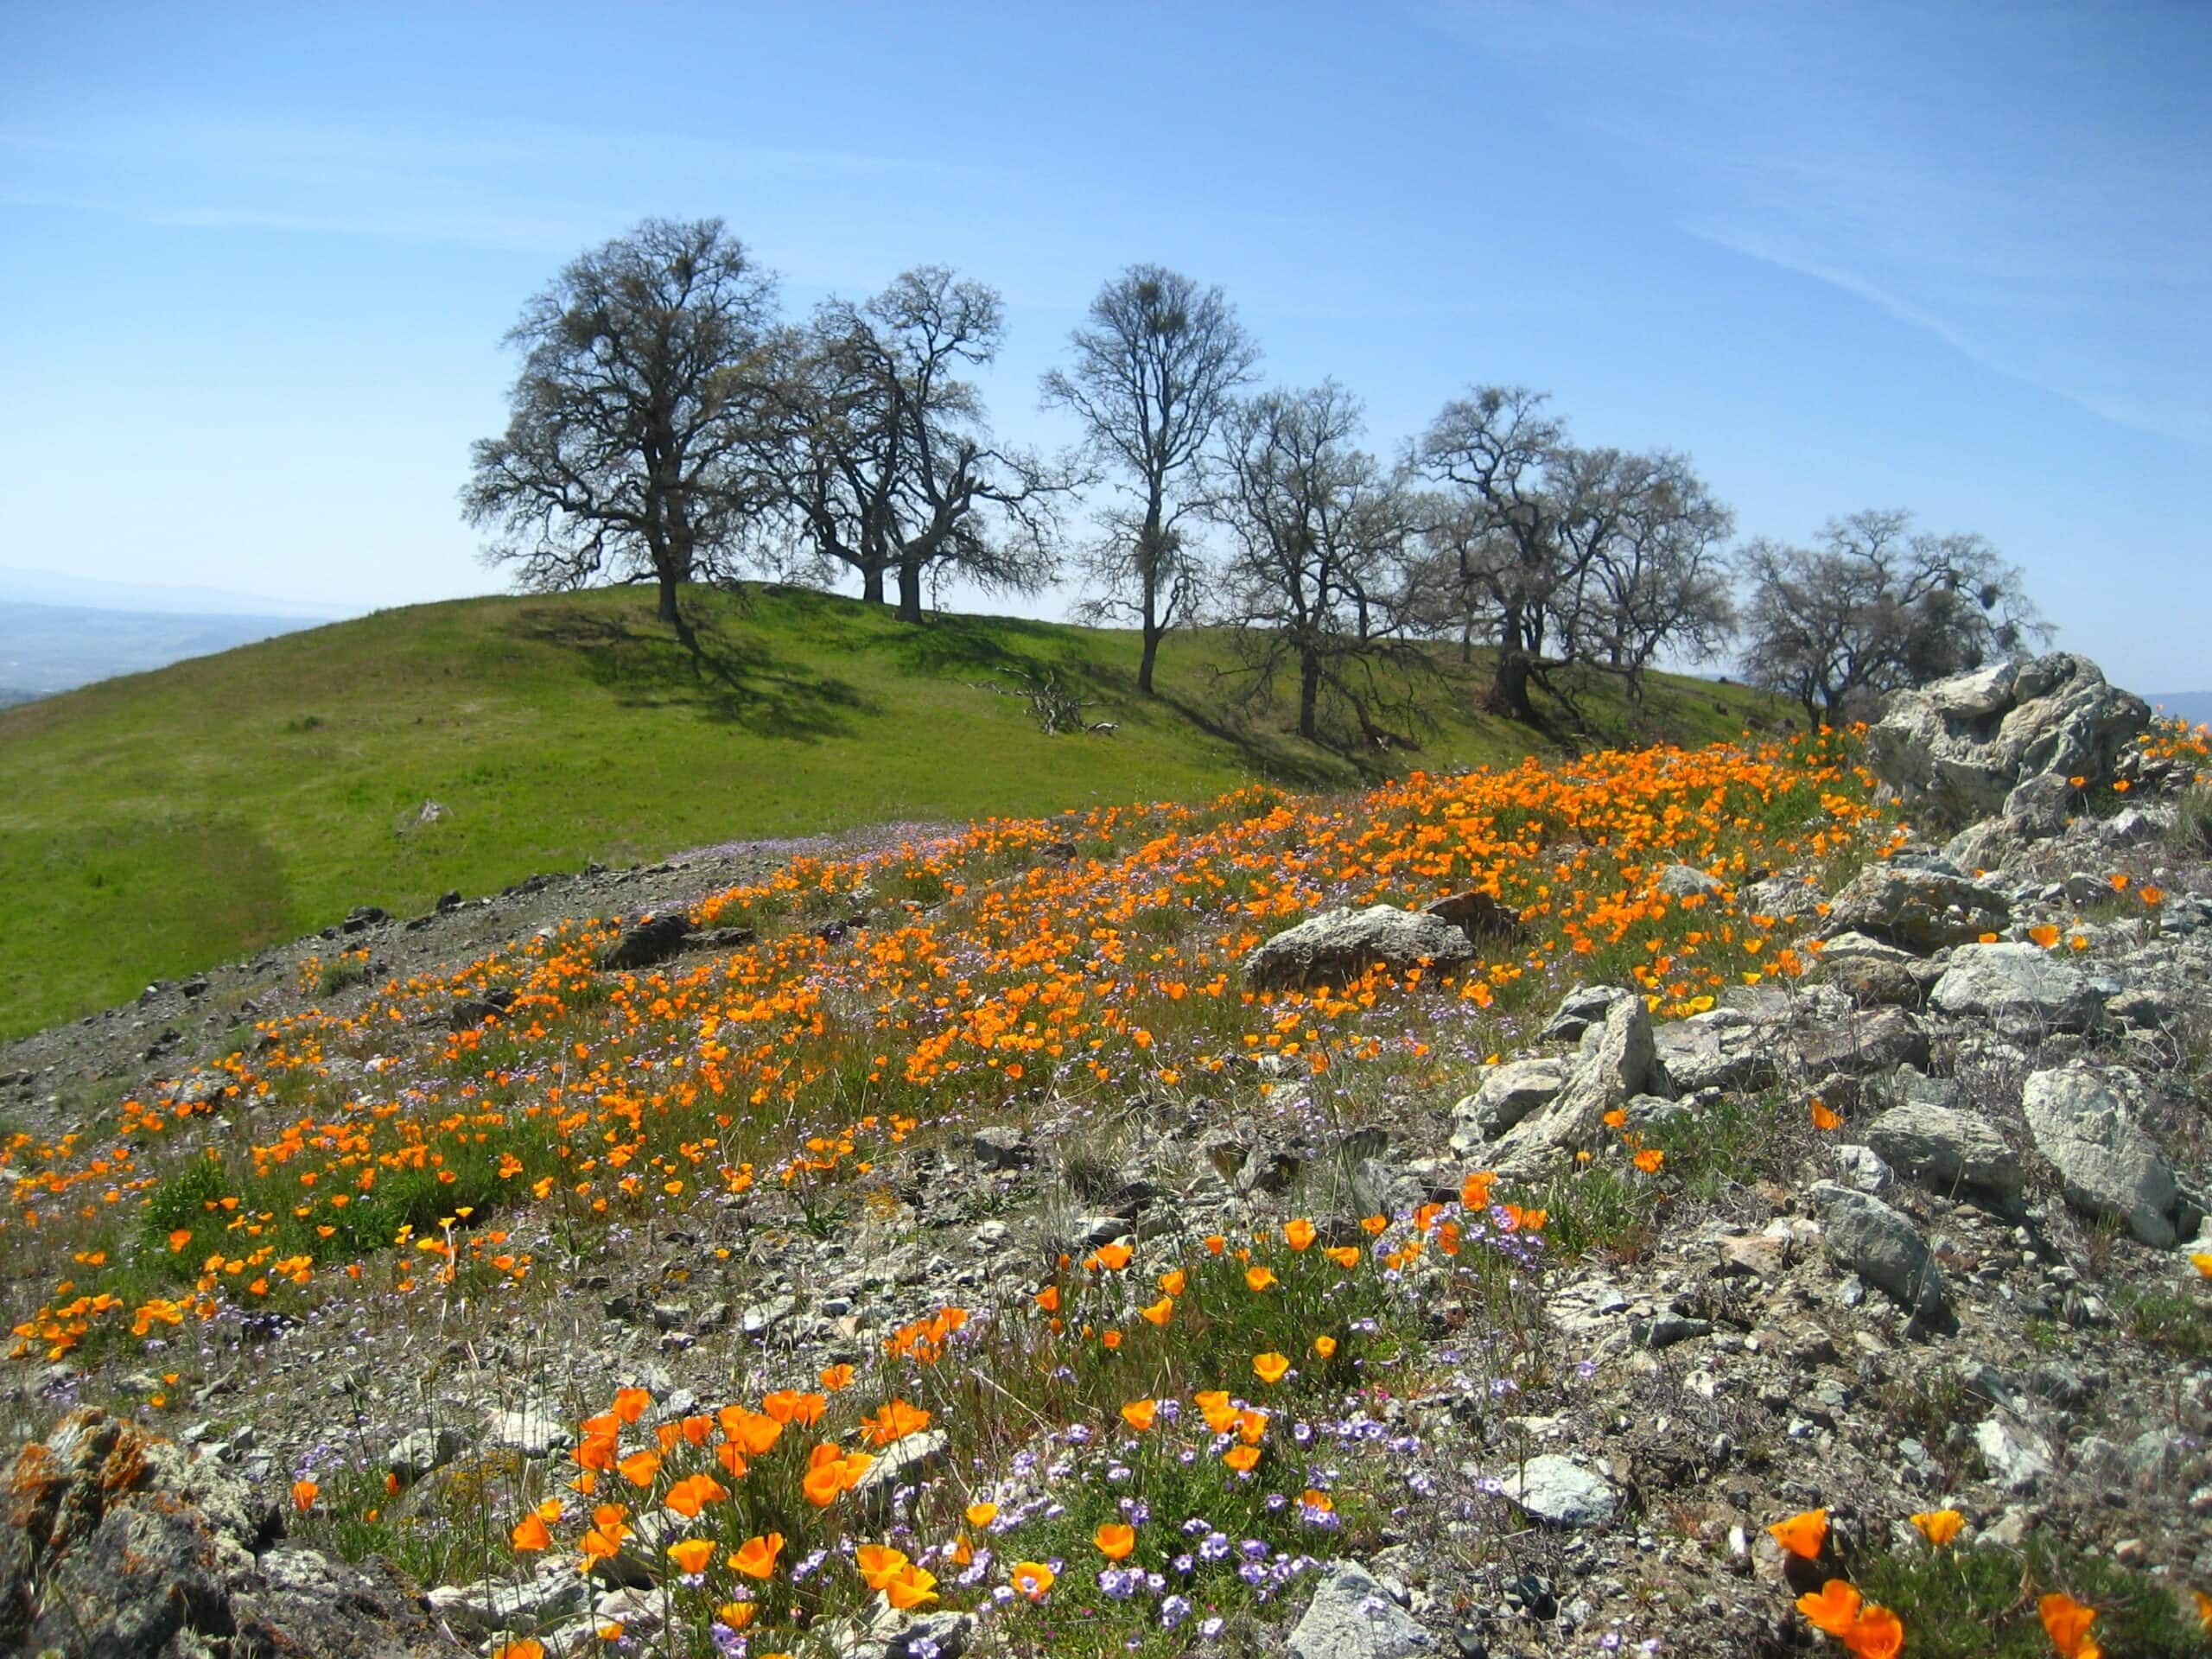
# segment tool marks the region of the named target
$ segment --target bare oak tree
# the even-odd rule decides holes
[[[1196,485],[1200,461],[1236,391],[1249,381],[1258,354],[1222,291],[1157,265],[1138,264],[1107,283],[1090,305],[1088,324],[1072,332],[1073,365],[1043,377],[1044,403],[1071,410],[1083,422],[1090,453],[1122,474],[1128,502],[1106,513],[1106,538],[1092,557],[1090,573],[1105,588],[1092,614],[1131,616],[1142,633],[1137,690],[1151,695],[1160,639],[1190,610],[1197,566],[1183,523],[1200,502]]]
[[[1377,723],[1378,714],[1415,716],[1410,679],[1426,658],[1408,638],[1414,614],[1406,553],[1417,530],[1411,499],[1401,483],[1355,444],[1363,423],[1358,402],[1333,381],[1306,391],[1270,392],[1232,404],[1224,416],[1221,461],[1209,511],[1229,533],[1232,548],[1219,620],[1233,627],[1256,694],[1267,694],[1279,671],[1294,668],[1297,680],[1297,730],[1315,740],[1325,693],[1343,702],[1370,741],[1387,742],[1395,735]]]
[[[1881,694],[1970,669],[2049,639],[2053,631],[2023,593],[2021,575],[1980,535],[1913,535],[1908,512],[1864,511],[1826,524],[1811,549],[1757,539],[1740,556],[1749,588],[1742,672],[1751,683],[1795,698],[1810,722],[1870,712]]]
[[[1051,578],[1059,501],[1075,480],[1065,470],[992,441],[981,395],[962,371],[992,361],[1003,335],[1002,305],[995,291],[936,266],[910,270],[864,304],[834,299],[819,308],[806,334],[795,376],[785,396],[784,497],[798,545],[817,571],[848,567],[859,574],[865,599],[883,601],[887,582],[895,582],[899,617],[921,620],[925,580],[953,572],[987,591],[1031,591]]]
[[[648,580],[658,584],[659,616],[688,637],[677,598],[683,582],[727,570],[748,522],[773,505],[776,484],[766,467],[776,365],[773,283],[716,219],[683,223],[649,219],[631,233],[576,257],[528,305],[506,340],[527,353],[512,391],[507,431],[472,446],[474,474],[462,496],[470,522],[498,532],[486,560],[518,564],[520,585],[538,591],[576,588],[605,580]]]

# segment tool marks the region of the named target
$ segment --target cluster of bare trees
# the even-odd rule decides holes
[[[1732,552],[1732,517],[1681,454],[1580,446],[1538,392],[1486,385],[1448,404],[1420,437],[1387,461],[1364,446],[1361,405],[1341,385],[1259,389],[1259,351],[1221,291],[1159,266],[1135,265],[1105,283],[1041,397],[1078,421],[1078,450],[1053,459],[996,440],[972,374],[1000,349],[1004,309],[993,289],[937,266],[911,270],[868,301],[829,300],[798,323],[779,316],[772,283],[718,221],[652,222],[570,263],[508,336],[525,352],[505,434],[477,443],[464,507],[531,588],[645,579],[659,584],[662,617],[685,635],[681,584],[759,570],[820,582],[856,578],[862,595],[919,621],[932,583],[951,573],[987,591],[1033,591],[1054,579],[1078,507],[1094,531],[1077,550],[1093,618],[1134,622],[1142,639],[1138,688],[1150,694],[1163,635],[1192,621],[1232,628],[1255,694],[1294,682],[1298,729],[1314,737],[1331,708],[1382,743],[1444,639],[1493,651],[1492,702],[1502,713],[1532,718],[1531,685],[1612,674],[1636,700],[1654,663],[1712,661],[1740,635],[1747,677],[1797,699],[1811,718],[1844,714],[1867,696],[2015,648],[2042,628],[2012,570],[1980,537],[1911,536],[1906,514],[1864,512],[1829,525],[1810,550],[1758,540]]]

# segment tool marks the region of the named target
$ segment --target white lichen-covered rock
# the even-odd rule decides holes
[[[2120,1219],[2137,1239],[2155,1247],[2171,1246],[2177,1236],[2176,1219],[2181,1198],[2173,1171],[2155,1142],[2133,1120],[2118,1094],[2092,1069],[2078,1065],[2031,1074],[2023,1089],[2022,1106],[2038,1150],[2058,1173],[2067,1201],[2090,1216]]]
[[[1543,1057],[1510,1062],[1485,1069],[1479,1089],[1455,1103],[1453,1147],[1464,1151],[1500,1136],[1555,1098],[1566,1082],[1566,1063],[1557,1058]]]
[[[1897,1171],[1923,1185],[1943,1190],[1963,1185],[2007,1197],[2018,1193],[2024,1182],[2024,1160],[1985,1117],[1958,1106],[1956,1086],[1946,1080],[1928,1078],[1906,1071],[1898,1076],[1899,1103],[1876,1117],[1865,1129],[1866,1141]]]
[[[1951,871],[1884,862],[1868,866],[1834,897],[1825,924],[1830,936],[1862,935],[1923,955],[1948,945],[1963,944],[2005,927],[2010,921],[2010,904],[2002,891]]]
[[[1808,1197],[1822,1224],[1824,1247],[1830,1258],[1885,1291],[1923,1323],[1939,1323],[1949,1315],[1949,1297],[1940,1269],[1925,1239],[1905,1216],[1867,1193],[1832,1181],[1821,1181],[1809,1189]]]
[[[1502,1482],[1504,1495],[1530,1516],[1556,1526],[1580,1528],[1608,1525],[1619,1508],[1619,1492],[1605,1477],[1563,1455],[1546,1454],[1534,1457],[1505,1475]]]
[[[1438,916],[1376,905],[1364,909],[1337,908],[1311,918],[1265,941],[1245,957],[1242,968],[1246,982],[1257,989],[1273,989],[1344,983],[1380,964],[1399,973],[1424,965],[1444,970],[1471,959],[1476,951],[1466,932]]]
[[[2089,976],[2039,945],[2024,943],[1962,945],[1955,954],[1929,997],[1934,1008],[1955,1017],[1985,1020],[2012,1040],[2031,1042],[2055,1032],[2080,1033],[2092,1029],[2100,1020],[2104,998]]]
[[[1330,1562],[1307,1609],[1288,1636],[1287,1650],[1293,1659],[1407,1659],[1433,1651],[1435,1642],[1395,1601],[1375,1578],[1356,1561],[1340,1560]]]
[[[2062,652],[1996,664],[1896,695],[1867,738],[1872,769],[1914,810],[1931,810],[1961,824],[1999,812],[2022,783],[2041,776],[2083,777],[2093,785],[2110,781],[2124,749],[2147,727],[2151,711],[2143,700],[2109,684],[2094,662],[2075,654]],[[2048,804],[2040,798],[2023,807],[2039,816]]]

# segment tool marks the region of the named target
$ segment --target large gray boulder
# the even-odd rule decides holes
[[[2120,1219],[2136,1239],[2159,1248],[2175,1243],[2183,1202],[2172,1169],[2154,1141],[2133,1122],[2120,1096],[2090,1067],[2076,1065],[2031,1075],[2023,1089],[2022,1105],[2037,1149],[2057,1171],[2068,1203],[2094,1217]]]
[[[2109,782],[2125,749],[2148,725],[2151,711],[2143,700],[2110,685],[2094,662],[2076,654],[2062,652],[1996,664],[1896,695],[1867,739],[1871,762],[1878,777],[1899,793],[1909,810],[1930,812],[1961,824],[1999,812],[2017,789],[2038,777],[2085,777],[2092,785]],[[2023,801],[2023,820],[2039,830],[2049,814],[2049,786]]]
[[[2087,1033],[2100,1022],[2104,997],[2087,974],[2031,942],[1963,945],[1955,953],[1929,996],[1933,1007],[1953,1017],[1985,1020],[2012,1041],[2033,1042],[2051,1033]]]
[[[2010,921],[2010,904],[2003,892],[1961,875],[1923,867],[1880,862],[1863,869],[1832,901],[1823,931],[1831,936],[1861,934],[1920,955],[1977,939],[1982,933],[2001,931]]]
[[[1605,1113],[1644,1095],[1671,1100],[1677,1091],[1659,1057],[1644,998],[1640,992],[1623,988],[1603,988],[1605,1014],[1586,1029],[1562,1087],[1550,1103],[1523,1119],[1497,1143],[1492,1159],[1501,1173],[1521,1175],[1539,1172],[1560,1152],[1596,1147],[1610,1134],[1603,1122]]]
[[[1390,1597],[1377,1580],[1356,1561],[1340,1560],[1330,1562],[1307,1609],[1289,1633],[1287,1649],[1292,1659],[1407,1659],[1434,1650],[1434,1641]]]
[[[1905,1216],[1868,1193],[1831,1181],[1821,1181],[1809,1189],[1808,1198],[1822,1224],[1824,1247],[1830,1258],[1887,1293],[1921,1325],[1941,1325],[1950,1320],[1949,1299],[1940,1269],[1925,1239]]]
[[[450,1641],[385,1567],[358,1568],[315,1551],[281,1546],[282,1514],[207,1461],[193,1461],[180,1447],[94,1408],[67,1415],[43,1442],[22,1446],[5,1479],[11,1503],[0,1523],[0,1652],[89,1654],[129,1659],[212,1653],[295,1655],[300,1659],[402,1659],[468,1651]]]
[[[1242,966],[1246,982],[1257,990],[1344,984],[1380,964],[1399,973],[1425,964],[1444,970],[1466,962],[1476,954],[1466,931],[1438,916],[1376,905],[1364,909],[1338,908],[1318,914],[1265,941],[1247,956]]]
[[[1941,1191],[1965,1185],[2008,1198],[2018,1194],[2025,1181],[2023,1160],[1985,1117],[1957,1107],[1954,1084],[1901,1073],[1902,1102],[1878,1115],[1863,1131],[1866,1142],[1904,1175]]]
[[[1543,1057],[1512,1061],[1485,1069],[1479,1088],[1454,1104],[1453,1147],[1463,1152],[1502,1135],[1558,1096],[1567,1079],[1567,1063],[1557,1058]]]
[[[1684,1020],[1655,1028],[1656,1052],[1677,1090],[1689,1094],[1706,1088],[1732,1089],[1758,1086],[1775,1079],[1777,1052],[1767,1027],[1749,1014],[1735,1007],[1717,1007]]]

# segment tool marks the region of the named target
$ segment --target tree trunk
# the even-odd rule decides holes
[[[1147,696],[1154,695],[1154,675],[1157,652],[1162,632],[1148,615],[1144,620],[1141,652],[1137,686],[1140,694]]]
[[[1318,652],[1309,646],[1301,648],[1298,733],[1302,737],[1313,741],[1317,737],[1318,702],[1320,677],[1320,664]]]
[[[917,563],[900,563],[898,573],[899,596],[896,614],[899,620],[919,624],[923,620],[922,586],[922,566]]]
[[[679,626],[679,634],[681,620],[677,601],[679,582],[674,575],[664,571],[658,575],[658,620],[663,623]]]
[[[1141,652],[1137,688],[1140,695],[1154,696],[1154,671],[1161,630],[1157,614],[1161,560],[1160,505],[1156,486],[1148,499],[1146,522],[1141,529],[1139,551],[1141,607]]]
[[[863,591],[861,595],[864,602],[880,604],[886,602],[886,588],[883,569],[880,566],[864,567],[862,573]]]
[[[1497,657],[1492,696],[1499,711],[1512,719],[1533,723],[1536,716],[1528,691],[1531,664],[1528,653],[1517,642],[1501,644]]]

